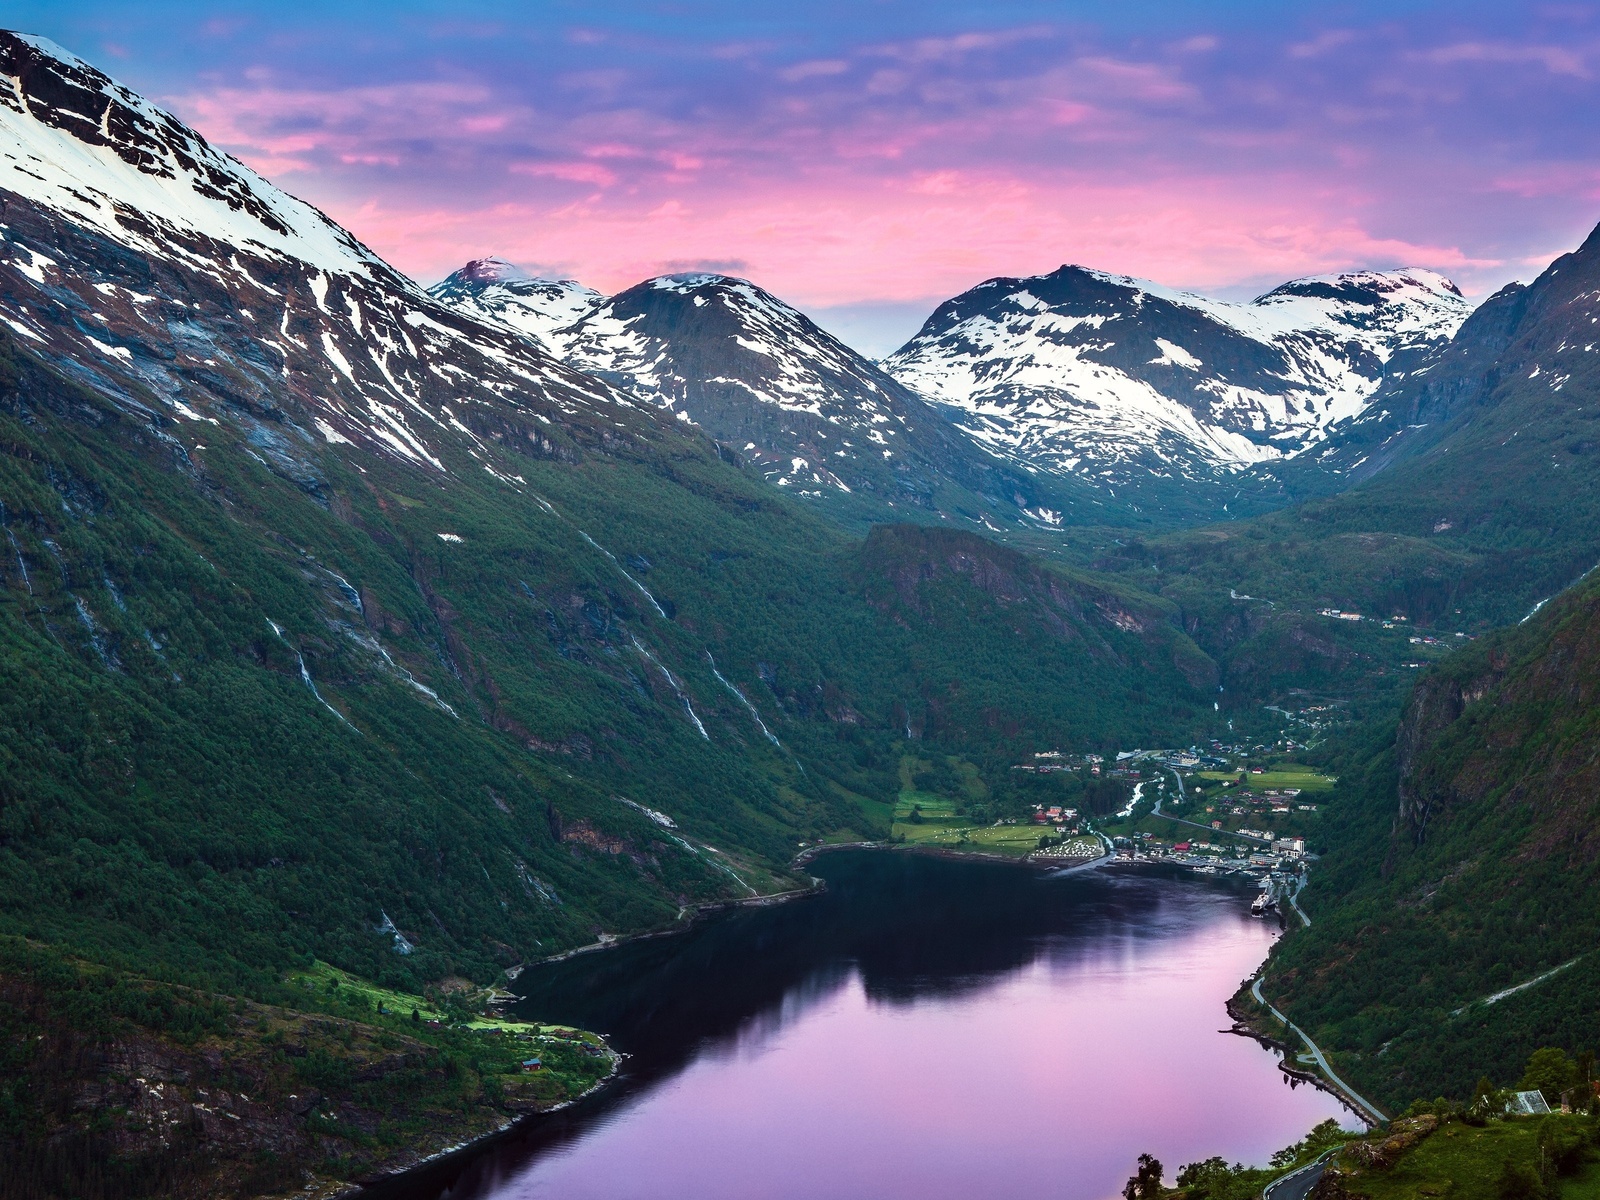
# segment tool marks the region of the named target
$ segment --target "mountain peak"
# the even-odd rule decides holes
[[[660,290],[686,291],[711,286],[742,284],[749,287],[756,287],[746,280],[733,276],[712,272],[681,272],[656,277],[646,281],[642,286],[648,286]]]
[[[45,37],[0,31],[0,187],[136,249],[158,252],[172,236],[197,237],[270,257],[294,259],[327,270],[389,276],[390,268],[315,208],[277,189],[240,162],[212,148],[199,133]]]
[[[473,260],[427,290],[431,296],[477,317],[510,327],[538,342],[545,349],[555,349],[554,332],[579,320],[584,313],[604,299],[603,294],[572,279],[556,280],[534,276],[504,258],[492,256]]]
[[[534,276],[507,260],[496,256],[490,256],[469,261],[446,279],[485,285],[516,281],[532,280]]]
[[[1440,273],[1426,268],[1404,268],[1393,270],[1366,270],[1298,278],[1282,284],[1252,301],[1253,306],[1271,303],[1278,299],[1295,296],[1345,301],[1375,307],[1382,304],[1419,299],[1426,301],[1449,298],[1464,302],[1461,291],[1455,283]]]
[[[1386,375],[1412,369],[1451,337],[1472,308],[1449,280],[1430,270],[1362,271],[1290,281],[1248,304],[1229,303],[1127,276],[1068,263],[1045,275],[992,279],[941,305],[916,336],[884,364],[904,385],[953,407],[960,425],[997,453],[1035,469],[1077,473],[1105,486],[1145,486],[1153,479],[1219,480],[1249,464],[1294,455],[1322,440],[1331,425],[1358,412]]]

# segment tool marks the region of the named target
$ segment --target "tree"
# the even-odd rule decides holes
[[[1496,1194],[1499,1200],[1537,1200],[1544,1192],[1537,1172],[1528,1165],[1507,1160],[1504,1164],[1496,1186]]]
[[[1228,1169],[1226,1161],[1220,1157],[1213,1157],[1209,1159],[1188,1164],[1180,1169],[1177,1181],[1177,1186],[1187,1188],[1195,1186],[1220,1173],[1225,1173]]]
[[[1490,1080],[1486,1076],[1480,1078],[1475,1087],[1473,1097],[1469,1107],[1471,1111],[1487,1113],[1493,1109],[1496,1096],[1496,1089]]]
[[[1150,1154],[1141,1154],[1138,1159],[1136,1173],[1128,1179],[1122,1193],[1125,1200],[1157,1200],[1163,1189],[1163,1168],[1161,1163]]]
[[[1542,1093],[1547,1103],[1553,1106],[1560,1104],[1561,1094],[1575,1086],[1579,1080],[1579,1067],[1565,1051],[1554,1047],[1546,1047],[1537,1050],[1531,1055],[1526,1069],[1518,1086],[1520,1090],[1537,1090]]]

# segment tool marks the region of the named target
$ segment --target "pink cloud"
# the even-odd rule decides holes
[[[749,264],[745,274],[797,304],[820,306],[848,303],[866,296],[890,300],[950,295],[992,275],[1037,273],[1073,261],[1205,290],[1232,285],[1247,269],[1252,277],[1283,279],[1364,264],[1429,266],[1448,271],[1501,266],[1453,246],[1378,235],[1346,215],[1351,199],[1337,193],[1308,200],[1298,180],[1282,178],[1272,188],[1211,176],[1169,178],[1159,187],[1103,185],[1088,177],[1063,177],[1042,185],[1002,174],[944,173],[871,189],[849,188],[840,177],[798,194],[789,189],[650,204],[502,205],[473,212],[399,212],[368,205],[345,215],[361,238],[423,278],[439,277],[469,257],[491,251],[518,261],[562,261],[577,278],[611,292],[665,269],[665,262],[732,259]]]
[[[1422,52],[1413,56],[1416,60],[1441,65],[1471,63],[1535,64],[1543,66],[1549,73],[1587,79],[1591,74],[1584,54],[1570,48],[1550,45],[1526,45],[1503,42],[1463,42]]]
[[[565,163],[514,163],[508,168],[513,173],[538,177],[546,177],[571,182],[581,182],[604,188],[612,186],[617,180],[616,173],[594,162],[569,162]]]
[[[1426,265],[1461,273],[1468,289],[1519,268],[1528,244],[1483,236],[1491,211],[1500,229],[1524,213],[1554,214],[1527,241],[1550,244],[1558,217],[1600,197],[1593,169],[1550,162],[1492,124],[1520,108],[1514,89],[1560,86],[1563,104],[1591,61],[1586,43],[1530,33],[1526,44],[1473,36],[1440,47],[1384,25],[1249,42],[1256,32],[1190,33],[1110,45],[1075,31],[1034,27],[811,49],[790,57],[762,43],[651,45],[625,54],[614,36],[567,43],[604,48],[554,61],[533,87],[475,70],[458,78],[332,89],[286,87],[272,71],[242,70],[239,84],[179,97],[178,112],[267,175],[284,175],[402,269],[432,279],[485,252],[560,269],[610,291],[681,262],[741,262],[758,282],[803,305],[945,296],[997,273],[1034,273],[1070,260],[1203,289],[1367,265]],[[1315,59],[1359,43],[1361,64],[1341,63],[1335,82]],[[1566,158],[1587,164],[1586,144],[1571,143]]]
[[[788,82],[797,82],[812,78],[839,75],[849,70],[849,63],[841,59],[829,59],[825,60],[814,60],[797,64],[779,72],[779,77]]]
[[[1074,66],[1092,76],[1096,87],[1124,96],[1144,100],[1169,100],[1188,99],[1197,95],[1196,88],[1179,78],[1173,68],[1162,64],[1120,60],[1108,57],[1092,57],[1077,60]]]
[[[1348,45],[1356,40],[1356,34],[1349,30],[1328,30],[1307,41],[1291,44],[1288,48],[1288,53],[1291,58],[1299,59],[1318,58],[1332,50]]]
[[[1491,190],[1526,198],[1578,195],[1591,200],[1600,200],[1600,168],[1586,164],[1543,164],[1500,174],[1490,180],[1488,186]]]
[[[1009,30],[966,32],[946,37],[928,37],[875,47],[872,52],[914,63],[945,62],[963,57],[977,51],[1002,49],[1020,42],[1043,39],[1054,36],[1054,30],[1047,26],[1038,25]]]

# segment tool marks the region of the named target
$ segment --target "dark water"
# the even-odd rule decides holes
[[[520,979],[525,1014],[605,1032],[628,1057],[623,1080],[572,1110],[542,1118],[476,1155],[383,1190],[382,1199],[609,1200],[967,1200],[981,1196],[1102,1200],[1117,1195],[1139,1152],[1154,1152],[1169,1167],[1211,1155],[1258,1163],[1329,1115],[1356,1126],[1334,1100],[1308,1087],[1290,1088],[1270,1052],[1228,1033],[1223,1002],[1264,957],[1277,928],[1248,916],[1249,893],[1211,879],[1112,867],[1048,876],[1013,867],[889,853],[839,852],[814,864],[829,890],[818,898],[715,918],[683,936],[646,941],[536,969]]]

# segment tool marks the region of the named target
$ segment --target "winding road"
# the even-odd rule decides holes
[[[1359,1095],[1334,1072],[1321,1051],[1307,1034],[1263,998],[1260,987],[1265,976],[1258,976],[1251,988],[1251,995],[1304,1042],[1312,1058],[1330,1081],[1338,1088],[1343,1095],[1357,1106],[1358,1114],[1376,1124],[1387,1122],[1388,1118],[1376,1107]]]
[[[1329,1158],[1339,1147],[1335,1146],[1326,1151],[1312,1162],[1280,1177],[1268,1185],[1263,1193],[1263,1200],[1304,1200],[1322,1177]]]

